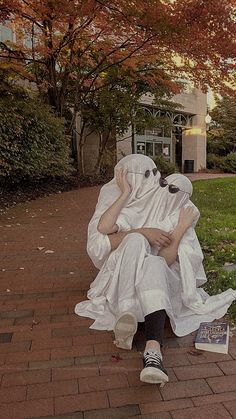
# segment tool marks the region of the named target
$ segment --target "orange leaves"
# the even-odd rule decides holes
[[[183,74],[204,88],[208,84],[223,88],[225,81],[229,81],[235,66],[234,62],[229,63],[228,58],[236,58],[235,34],[236,30],[235,7],[235,0],[222,0],[218,2],[214,0],[176,0],[172,2],[168,0],[54,0],[10,0],[5,0],[4,16],[10,13],[16,25],[17,45],[22,51],[22,68],[25,72],[25,59],[33,60],[34,64],[30,69],[31,75],[39,85],[54,85],[56,90],[68,85],[68,79],[81,84],[81,91],[99,85],[101,79],[100,74],[114,65],[120,64],[126,71],[135,72],[141,66],[159,61],[163,72],[148,72],[142,75],[144,82],[153,86],[158,82],[166,84],[173,92],[179,89],[175,84],[175,79]],[[183,61],[180,67],[176,61],[176,55]],[[38,72],[38,63],[42,66]],[[54,93],[60,98],[60,92]],[[12,60],[17,58],[10,55]],[[168,80],[171,74],[172,81]]]

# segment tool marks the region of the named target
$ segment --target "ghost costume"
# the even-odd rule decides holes
[[[179,245],[177,261],[169,267],[164,258],[158,255],[159,247],[153,248],[142,234],[136,232],[127,234],[118,247],[112,252],[108,236],[98,232],[97,227],[100,217],[121,194],[115,179],[102,187],[95,212],[89,224],[87,249],[88,253],[94,264],[100,271],[91,285],[87,295],[89,300],[78,303],[75,308],[76,314],[94,319],[94,323],[89,327],[99,330],[113,330],[117,316],[126,311],[134,313],[139,323],[143,321],[148,314],[165,309],[174,332],[178,336],[183,336],[199,328],[200,322],[214,320],[223,316],[232,302],[236,297],[236,291],[230,289],[220,294],[210,297],[200,286],[207,281],[202,263],[203,255],[194,229],[196,222],[186,231]],[[178,222],[180,208],[186,206],[192,206],[196,213],[196,221],[199,216],[199,211],[189,199],[192,193],[192,184],[184,175],[174,174],[167,177],[168,184],[173,184],[179,187],[180,191],[175,194],[171,194],[167,187],[161,188],[159,184],[160,172],[155,177],[152,171],[155,167],[154,162],[146,156],[140,155],[131,155],[124,158],[116,165],[115,172],[120,168],[128,169],[127,178],[132,190],[125,207],[121,211],[116,222],[120,232],[143,227],[158,228],[169,232],[173,231]],[[147,179],[144,175],[147,170],[151,172]]]

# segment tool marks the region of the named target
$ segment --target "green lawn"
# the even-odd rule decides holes
[[[204,286],[205,290],[211,294],[215,294],[230,288],[236,289],[236,269],[229,273],[223,269],[224,263],[236,263],[236,178],[223,178],[219,179],[196,181],[193,183],[194,191],[192,200],[200,211],[201,216],[197,226],[197,234],[204,253],[204,265],[207,275],[208,281]],[[236,323],[236,303],[234,302],[229,310],[230,315],[232,320]]]

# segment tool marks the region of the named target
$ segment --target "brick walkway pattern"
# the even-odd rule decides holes
[[[144,335],[141,327],[135,338],[134,346],[131,351],[119,350],[112,343],[113,333],[90,330],[89,326],[93,321],[74,315],[74,307],[76,303],[85,299],[89,285],[97,273],[86,254],[85,248],[87,224],[92,214],[100,188],[94,187],[55,195],[18,205],[0,217],[0,245],[1,249],[0,272],[0,404],[0,417],[4,419],[36,418],[85,419],[155,418],[162,419],[193,419],[236,418],[236,337],[231,337],[229,355],[194,351],[194,333],[182,338],[175,337],[167,323],[165,333],[164,361],[169,373],[170,382],[161,390],[158,385],[143,384],[139,380],[139,373],[142,366],[142,351],[144,344]]]

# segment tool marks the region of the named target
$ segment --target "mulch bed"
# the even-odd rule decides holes
[[[19,184],[11,185],[0,185],[0,214],[4,213],[10,207],[14,206],[18,203],[31,201],[37,198],[55,194],[56,193],[77,189],[82,187],[95,186],[109,181],[110,179],[99,176],[90,176],[78,177],[77,174],[69,177],[63,178],[50,178],[31,181],[23,182]]]

